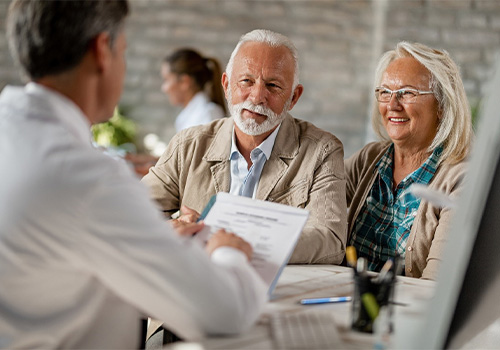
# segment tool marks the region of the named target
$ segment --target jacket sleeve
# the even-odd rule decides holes
[[[421,276],[414,276],[426,279],[436,280],[446,244],[449,238],[449,232],[453,217],[455,213],[455,209],[451,208],[443,208],[439,210],[439,214],[437,217],[437,223],[427,257],[425,261],[425,265]],[[458,170],[451,182],[450,190],[444,191],[450,198],[455,199],[459,196],[463,189],[463,181],[465,174],[465,163],[463,164],[457,165]],[[429,220],[423,220],[423,229],[427,231],[432,231],[432,222]],[[423,232],[419,235],[424,236],[427,232]],[[453,171],[448,171],[449,174],[453,174]]]
[[[325,144],[319,155],[319,164],[314,173],[305,209],[309,211],[309,218],[290,260],[290,263],[340,264],[344,257],[347,232],[347,217],[344,170],[343,163],[343,148],[340,142],[330,142]]]
[[[421,276],[413,276],[412,272],[407,272],[407,275],[415,277],[419,277],[425,279],[436,280],[440,264],[442,259],[444,248],[446,244],[453,212],[451,209],[444,209],[440,211],[439,221],[434,233],[434,237],[430,246],[429,253],[426,259],[426,264]]]
[[[356,171],[359,167],[355,165],[361,154],[361,150],[350,157],[344,161],[345,170],[346,184],[346,191],[347,207],[350,207],[352,199],[356,190],[359,179],[359,175]]]
[[[173,214],[180,209],[180,196],[181,190],[179,186],[180,176],[180,170],[182,166],[181,161],[182,161],[179,150],[180,146],[180,137],[178,133],[171,141],[167,148],[154,167],[150,168],[149,173],[144,176],[141,181],[150,189],[150,197],[158,203],[165,216],[168,218]]]

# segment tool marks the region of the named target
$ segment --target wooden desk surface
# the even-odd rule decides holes
[[[283,271],[271,300],[267,305],[258,323],[246,333],[236,337],[212,337],[200,340],[201,345],[206,349],[275,349],[269,327],[269,315],[276,313],[294,312],[314,308],[319,308],[332,311],[343,339],[350,348],[373,348],[373,337],[370,335],[352,331],[350,327],[351,319],[351,302],[344,303],[313,305],[304,306],[299,304],[299,300],[303,298],[341,296],[353,295],[353,282],[351,269],[345,267],[329,265],[289,265]],[[415,301],[428,299],[432,295],[434,282],[405,277],[398,277],[395,293],[395,300],[406,306],[395,306],[395,312],[416,313],[420,312],[419,307]]]

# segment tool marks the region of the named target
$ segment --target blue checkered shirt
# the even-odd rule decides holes
[[[393,193],[393,167],[394,145],[391,145],[376,165],[374,171],[378,172],[373,185],[361,210],[355,221],[351,237],[350,244],[355,246],[359,257],[365,257],[368,261],[368,269],[379,272],[385,261],[399,254],[404,262],[406,246],[412,225],[420,203],[420,199],[409,193],[408,189],[413,183],[428,184],[435,174],[443,147],[436,148],[426,161],[416,170],[404,178]]]

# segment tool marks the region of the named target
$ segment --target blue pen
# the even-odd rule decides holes
[[[334,303],[347,302],[352,300],[352,296],[344,296],[340,297],[331,297],[319,298],[301,299],[300,304],[305,305],[319,304],[328,303]]]

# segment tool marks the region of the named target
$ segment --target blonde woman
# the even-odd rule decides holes
[[[439,208],[424,200],[416,197],[408,189],[414,183],[425,185],[453,197],[459,192],[466,168],[465,161],[471,145],[473,133],[469,106],[458,68],[446,51],[436,50],[419,43],[400,42],[395,49],[383,54],[376,69],[375,94],[377,101],[372,117],[373,126],[382,141],[369,144],[345,161],[347,186],[349,244],[355,246],[359,256],[367,258],[369,270],[378,271],[387,259],[399,254],[404,260],[404,274],[411,277],[435,279],[452,214],[451,208]]]

